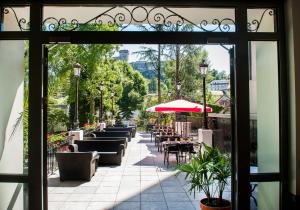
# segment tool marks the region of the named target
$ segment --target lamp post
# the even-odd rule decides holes
[[[203,127],[201,128],[205,129],[208,129],[207,112],[206,111],[206,77],[208,68],[208,64],[204,61],[206,60],[202,60],[202,61],[199,65],[200,74],[202,75],[203,83]]]
[[[181,97],[180,91],[181,89],[181,82],[177,80],[176,85],[176,99],[180,99]],[[175,115],[175,120],[178,121],[180,120],[179,113],[176,112]]]
[[[81,65],[78,63],[76,63],[73,65],[74,75],[76,79],[76,94],[75,111],[75,119],[74,126],[76,130],[80,130],[79,126],[78,111],[79,92],[79,81],[81,70]]]
[[[114,116],[114,99],[115,93],[113,92],[111,93],[112,103],[112,116]]]
[[[181,96],[180,95],[181,86],[181,82],[179,80],[176,85],[177,93],[177,98],[178,100]]]
[[[168,99],[170,99],[171,95],[170,89],[167,93]]]
[[[99,115],[99,119],[100,123],[103,122],[103,97],[104,83],[101,81],[99,85],[100,95],[100,106]]]

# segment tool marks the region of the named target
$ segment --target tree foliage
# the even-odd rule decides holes
[[[180,58],[179,73],[178,77],[181,84],[180,94],[182,98],[184,98],[188,100],[195,101],[199,100],[199,91],[203,92],[201,88],[202,84],[201,76],[199,72],[199,64],[203,59],[207,60],[208,55],[206,51],[201,46],[191,45],[180,45]],[[176,64],[174,52],[170,53],[170,58],[165,64],[165,77],[166,75],[165,83],[167,84],[169,91],[171,91],[173,97],[175,98],[176,92],[175,86],[176,82]],[[175,50],[173,47],[169,47],[172,52]]]
[[[49,82],[54,84],[54,90],[49,92],[58,92],[58,87],[62,85],[65,87],[63,92],[59,97],[65,96],[69,97],[67,103],[70,104],[70,122],[74,121],[74,112],[76,97],[76,79],[73,73],[73,64],[77,62],[81,64],[81,74],[79,78],[79,118],[81,125],[87,122],[93,123],[96,119],[96,111],[100,105],[100,94],[99,85],[102,81],[104,84],[103,98],[104,114],[108,112],[117,114],[120,110],[124,118],[129,118],[133,111],[141,107],[144,97],[147,93],[147,84],[143,77],[128,64],[114,59],[113,56],[119,49],[119,45],[105,44],[87,44],[81,45],[62,44],[58,45],[53,45],[49,47]],[[67,80],[63,80],[60,78],[67,78]]]
[[[119,106],[123,117],[127,119],[128,119],[132,116],[132,112],[136,110],[141,109],[144,101],[144,99],[148,91],[147,88],[147,83],[143,76],[137,71],[134,70],[129,64],[125,63],[123,63],[123,78],[122,82],[123,90],[122,95],[118,103]]]

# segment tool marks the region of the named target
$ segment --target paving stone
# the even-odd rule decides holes
[[[149,176],[143,175],[145,176],[141,176],[141,180],[144,181],[157,181],[158,183],[159,180],[157,175],[153,176]]]
[[[96,193],[102,193],[111,194],[111,193],[113,194],[118,192],[119,191],[119,187],[114,187],[108,186],[110,187],[103,186],[99,186],[101,187],[97,188]]]
[[[48,193],[53,193],[56,194],[54,193],[66,194],[70,194],[77,188],[71,187],[56,187],[50,192],[48,190]]]
[[[66,202],[65,204],[64,202],[63,209],[66,210],[86,210],[86,209],[88,206],[88,202]]]
[[[109,181],[105,182],[101,182],[100,184],[100,187],[118,187],[120,184],[120,182],[114,181]]]
[[[166,201],[169,202],[185,201],[190,201],[187,195],[185,194],[187,193],[164,193]]]
[[[101,193],[102,194],[98,193],[100,194],[94,194],[91,200],[92,202],[97,201],[112,202],[116,200],[117,193],[113,194]]]
[[[100,185],[101,183],[100,179],[99,181],[94,180],[92,181],[81,184],[81,187],[96,187]]]
[[[56,210],[60,209],[64,206],[64,202],[50,202],[49,200],[48,205],[48,210]]]
[[[61,184],[58,186],[63,187],[77,187],[82,186],[80,185],[86,182],[83,181],[64,181],[59,183]]]
[[[113,210],[115,202],[90,202],[87,208],[87,210]]]
[[[125,192],[127,193],[118,193],[116,199],[116,201],[134,201],[136,202],[141,200],[141,198],[140,193],[136,194],[137,193],[131,193]]]
[[[66,201],[71,202],[79,202],[83,201],[87,202],[91,201],[91,200],[94,195],[95,194],[71,194],[67,199]]]
[[[98,187],[87,187],[81,186],[76,188],[75,188],[73,192],[75,194],[87,194],[87,193],[91,194],[96,192],[97,188]]]
[[[195,210],[195,209],[194,205],[190,202],[167,202],[168,209],[175,210]]]
[[[71,194],[58,194],[50,193],[52,194],[48,194],[48,201],[59,202],[66,201],[67,199],[70,195]]]
[[[162,186],[162,191],[166,193],[183,192],[181,193],[184,193],[185,192],[183,188],[182,187],[174,186]]]
[[[161,188],[162,187],[149,187],[151,188],[141,189],[142,194],[143,193],[162,193],[163,192]]]
[[[141,203],[139,202],[122,202],[118,203],[115,207],[114,210],[140,210],[141,208]]]
[[[141,205],[141,210],[168,210],[168,208],[165,202],[143,202],[142,200]]]
[[[156,202],[161,201],[159,202],[165,201],[164,196],[164,194],[162,193],[142,193],[141,196],[141,201],[144,202],[142,201]]]

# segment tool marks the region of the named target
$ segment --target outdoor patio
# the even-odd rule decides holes
[[[58,175],[49,176],[49,186],[48,190],[49,210],[56,209],[93,209],[102,210],[106,209],[151,210],[163,210],[167,209],[178,210],[190,210],[199,209],[199,200],[205,196],[202,192],[195,195],[188,193],[188,186],[184,179],[183,173],[176,177],[176,172],[175,168],[176,164],[175,156],[170,156],[170,164],[168,168],[163,164],[163,154],[158,152],[153,142],[150,142],[150,134],[142,133],[137,133],[137,136],[129,144],[121,166],[109,167],[98,167],[97,172],[90,182],[70,181],[60,182]],[[223,197],[230,200],[230,187],[227,187]]]

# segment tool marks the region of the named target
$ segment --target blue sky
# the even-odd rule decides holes
[[[228,74],[229,72],[230,67],[229,64],[229,55],[227,51],[222,47],[218,45],[205,45],[204,47],[208,52],[208,54],[212,69],[221,70],[219,71],[225,70]],[[141,46],[145,46],[150,47],[157,48],[157,45],[135,44],[125,44],[120,48],[129,50],[129,62],[137,61],[138,59],[138,57],[132,53],[138,51],[139,51]]]

